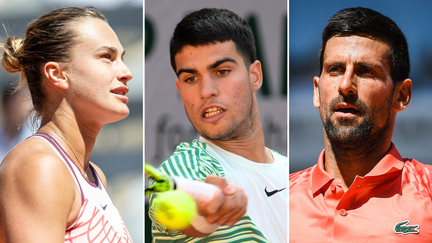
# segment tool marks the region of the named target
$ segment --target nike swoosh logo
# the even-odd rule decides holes
[[[104,211],[106,209],[107,205],[103,206],[101,205]]]
[[[265,192],[268,198],[269,197],[270,197],[277,193],[282,191],[286,189],[286,188],[281,189],[279,190],[277,189],[270,192],[267,191],[267,187],[265,187]]]

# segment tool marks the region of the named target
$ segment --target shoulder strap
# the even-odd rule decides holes
[[[47,133],[43,133],[39,132],[35,134],[30,137],[37,137],[42,139],[49,143],[52,147],[57,153],[61,159],[67,166],[69,170],[73,176],[74,180],[80,191],[82,204],[84,200],[84,196],[82,188],[78,178],[77,171],[80,171],[79,170],[76,165],[64,149],[58,142],[54,137]]]

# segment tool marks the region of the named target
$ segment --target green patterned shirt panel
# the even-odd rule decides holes
[[[167,160],[163,162],[159,168],[161,172],[171,176],[176,176],[194,180],[204,180],[209,175],[216,175],[221,177],[225,177],[223,169],[218,160],[208,153],[206,149],[207,145],[196,140],[190,143],[182,143],[178,145],[175,151]],[[199,238],[189,237],[178,231],[172,230],[167,230],[163,225],[158,223],[154,215],[152,204],[157,194],[151,194],[149,197],[150,205],[149,216],[152,221],[152,226],[153,242],[189,242],[193,243],[220,242],[255,242],[264,243],[268,242],[261,232],[252,221],[250,217],[246,214],[233,227],[225,226],[221,226],[214,232],[210,235],[204,238]],[[154,183],[152,180],[150,184]]]

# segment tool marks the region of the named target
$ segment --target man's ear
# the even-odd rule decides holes
[[[68,89],[69,85],[67,77],[63,71],[62,66],[57,62],[47,62],[44,66],[43,73],[48,82],[54,86],[61,89]]]
[[[181,96],[180,90],[180,86],[178,85],[180,85],[180,81],[178,79],[174,82],[176,83],[176,87],[180,96],[180,98],[182,101],[183,104],[183,100]]]
[[[252,63],[249,67],[249,74],[251,83],[252,91],[256,91],[261,88],[263,80],[261,62],[257,60],[256,61]]]
[[[320,100],[319,83],[319,79],[320,79],[319,77],[315,76],[313,80],[314,86],[314,90],[313,103],[315,108],[320,108]]]
[[[174,82],[176,83],[176,87],[179,93],[180,93],[179,80],[178,79]]]
[[[394,97],[393,106],[396,111],[400,111],[405,109],[408,105],[410,102],[412,95],[412,80],[410,79],[406,79],[402,81],[397,83],[396,84],[396,85]]]

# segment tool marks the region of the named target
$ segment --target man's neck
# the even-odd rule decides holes
[[[269,150],[265,148],[264,138],[262,129],[257,129],[249,136],[244,138],[224,141],[214,140],[205,137],[205,139],[218,146],[225,150],[245,158],[252,161],[259,163],[268,163],[270,164],[274,162],[273,156]]]
[[[391,144],[391,140],[381,142],[372,144],[365,144],[364,146],[350,147],[341,147],[331,143],[328,139],[325,139],[325,159],[324,164],[326,172],[332,176],[339,179],[343,179],[343,187],[345,191],[351,186],[356,176],[364,176],[370,172],[375,166],[385,155],[389,151]]]

